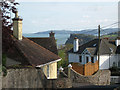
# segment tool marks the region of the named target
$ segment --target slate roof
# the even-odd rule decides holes
[[[53,37],[47,37],[43,38],[37,37],[29,37],[31,38],[27,38],[33,41],[43,47],[58,55],[57,47],[55,38]]]
[[[22,64],[27,65],[31,65],[35,67],[35,66],[40,65],[41,65],[52,62],[53,61],[55,61],[61,59],[59,56],[46,49],[43,47],[32,41],[27,38],[23,37],[23,40],[18,40],[11,34],[14,32],[10,31],[7,31],[10,33],[7,33],[9,35],[7,35],[9,39],[8,38],[7,42],[5,37],[3,37],[3,45],[9,44],[10,48],[9,46],[8,50],[6,50],[4,49],[8,46],[3,47],[3,52],[7,54],[7,56],[8,56],[16,60],[16,61],[20,61]],[[4,33],[5,36],[6,34],[6,33]],[[11,42],[8,41],[11,40]]]
[[[88,52],[90,52],[91,55],[94,55],[96,52],[96,48],[92,47],[93,48],[86,48]]]
[[[100,40],[97,39],[95,39],[91,41],[84,44],[80,46],[79,45],[79,49],[78,52],[73,52],[73,48],[69,51],[67,52],[69,53],[73,53],[80,54],[86,49],[88,49],[92,55],[97,55],[98,51],[98,41]],[[105,39],[101,39],[100,42],[100,55],[108,54],[112,54],[116,52],[116,46],[113,44],[109,43],[109,41]],[[92,50],[93,50],[93,51],[92,52]]]

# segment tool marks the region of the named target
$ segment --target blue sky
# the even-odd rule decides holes
[[[97,28],[98,25],[105,26],[118,21],[118,3],[116,2],[20,2],[20,4],[18,7],[19,14],[23,19],[23,33],[31,33],[44,31],[51,30],[77,30],[92,29]],[[115,27],[117,27],[116,25]]]

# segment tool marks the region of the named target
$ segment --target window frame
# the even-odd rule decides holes
[[[87,55],[86,57],[86,63],[90,62],[89,61],[89,57]]]
[[[82,56],[80,54],[79,58],[79,62],[82,63]]]
[[[91,56],[91,62],[94,63],[94,56]]]

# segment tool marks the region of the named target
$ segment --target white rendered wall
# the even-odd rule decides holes
[[[120,67],[119,63],[120,61],[120,54],[115,54],[117,55],[111,55],[110,58],[110,67],[113,67],[115,63],[115,66]]]
[[[91,62],[91,56],[90,55],[82,54],[81,55],[79,54],[70,53],[69,52],[68,57],[69,62],[80,62],[79,57],[82,56],[82,60],[81,64],[86,64],[86,57],[90,58],[89,59],[89,62]],[[94,56],[94,62],[98,61],[97,60],[97,56]]]
[[[99,65],[99,69],[109,69],[110,65],[109,62],[110,64],[110,60],[109,55],[102,55],[100,56]]]
[[[120,44],[120,40],[118,38],[116,41],[116,46],[119,46]]]

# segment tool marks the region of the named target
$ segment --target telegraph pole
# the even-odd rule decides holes
[[[98,43],[98,68],[99,70],[99,66],[100,56],[100,25],[98,25],[98,40],[99,38]]]

